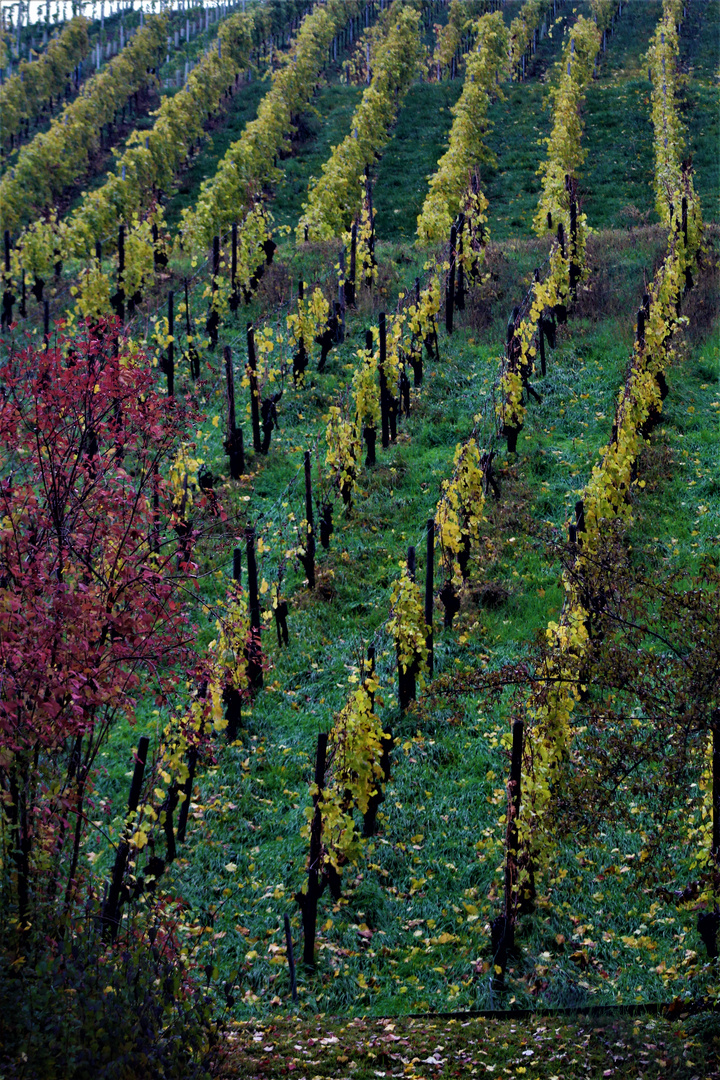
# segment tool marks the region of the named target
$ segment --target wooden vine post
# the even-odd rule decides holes
[[[293,378],[296,385],[298,378],[302,376],[308,365],[309,359],[303,334],[301,332],[297,343],[298,350],[293,359]],[[304,296],[304,283],[301,277],[298,282],[298,301],[302,303]]]
[[[461,312],[465,310],[465,297],[466,293],[463,258],[463,241],[465,221],[464,214],[460,214],[458,221],[458,230],[457,251],[458,255],[457,264],[457,288],[456,297],[457,309]]]
[[[577,286],[580,275],[579,268],[577,262],[577,203],[573,184],[570,178],[566,176],[566,181],[570,197],[570,252],[569,283],[571,294],[573,300],[577,300]]]
[[[119,925],[122,887],[130,848],[128,835],[130,823],[126,821],[124,833],[116,851],[116,855],[108,891],[102,909],[101,917],[104,933],[114,939]],[[127,819],[136,812],[139,802],[149,745],[149,738],[141,735],[138,745],[128,801]]]
[[[229,457],[231,479],[238,479],[245,473],[243,432],[236,425],[234,382],[234,377],[232,361],[232,351],[230,346],[225,346],[224,353],[228,406],[228,432],[225,447]]]
[[[228,686],[224,692],[224,700],[226,705],[227,739],[230,744],[238,738],[241,720],[241,707],[242,703],[240,691],[236,687]],[[240,588],[242,567],[241,549],[236,547],[233,551],[233,580]]]
[[[177,837],[177,842],[182,843],[185,841],[189,809],[197,761],[197,749],[192,746],[188,753],[188,776],[180,792],[184,797],[180,805],[180,810],[178,818]]]
[[[353,221],[351,231],[350,260],[349,273],[344,286],[346,303],[351,307],[355,307],[356,275],[357,247],[357,221]]]
[[[453,324],[455,292],[456,254],[457,228],[453,223],[450,235],[450,265],[448,279],[446,287],[446,331],[450,336],[453,332]]]
[[[193,381],[200,377],[200,356],[195,346],[192,341],[193,334],[190,313],[188,280],[186,276],[184,280],[185,312],[186,328],[186,333],[188,344],[188,357],[190,364],[190,371]]]
[[[416,698],[416,686],[417,660],[415,657],[404,671],[398,654],[398,699],[400,708],[403,713]],[[407,570],[413,582],[415,579],[416,555],[414,546],[409,546],[407,553]]]
[[[249,601],[250,633],[247,649],[247,660],[248,682],[251,689],[256,690],[263,687],[263,676],[261,642],[261,626],[258,581],[255,547],[255,530],[251,527],[246,534],[246,551]]]
[[[538,346],[541,368],[541,373],[544,378],[546,374],[545,333],[545,321],[541,312],[538,321]],[[538,269],[535,269],[534,281],[539,282],[540,277]]]
[[[251,418],[253,437],[253,447],[256,453],[260,453],[262,445],[260,426],[260,405],[257,378],[257,366],[254,336],[254,330],[252,322],[247,323],[248,372],[251,400]]]
[[[426,626],[426,636],[428,652],[428,669],[429,677],[432,677],[434,668],[434,632],[433,628],[434,572],[435,520],[432,518],[427,520],[426,543],[426,560],[424,606],[424,618]]]
[[[229,303],[231,311],[236,311],[239,304],[239,299],[237,287],[237,263],[238,241],[238,228],[237,223],[233,223],[231,231],[231,295]]]
[[[363,438],[367,448],[365,463],[366,468],[376,465],[376,450],[377,432],[374,424],[367,423],[363,425]],[[366,330],[365,341],[365,349],[368,354],[372,356],[373,348],[373,336],[371,330]]]
[[[315,589],[315,552],[316,548],[312,494],[311,465],[311,455],[309,450],[304,452],[305,505],[305,516],[307,523],[307,528],[305,546],[305,554],[302,560],[308,579],[308,588]]]
[[[165,361],[165,373],[167,377],[167,388],[169,397],[174,397],[174,293],[171,289],[168,294],[168,340],[167,355]]]
[[[381,423],[381,440],[383,449],[388,449],[390,442],[389,410],[388,391],[386,373],[386,314],[382,311],[379,315],[379,371],[380,393]]]
[[[511,767],[508,788],[508,807],[507,816],[504,906],[503,914],[493,921],[492,928],[492,948],[495,968],[501,968],[500,974],[496,971],[493,983],[495,989],[503,989],[505,972],[509,954],[513,952],[517,902],[518,860],[518,818],[521,802],[521,780],[524,722],[520,718],[513,723]]]
[[[560,221],[557,228],[557,238],[560,249],[562,259],[566,260],[566,241],[563,223]],[[555,312],[558,323],[565,323],[567,320],[567,304],[564,303],[555,305]]]
[[[515,341],[516,326],[515,325],[515,315],[518,309],[514,309],[513,315],[508,322],[506,336],[506,353],[508,360],[508,368],[511,370],[516,370],[516,364],[512,358],[520,351]],[[504,424],[504,429],[503,433],[507,439],[507,445],[508,453],[516,453],[517,449],[517,441],[518,435],[521,429],[520,426]]]
[[[307,892],[299,895],[301,905],[304,936],[303,960],[306,965],[315,968],[315,943],[317,919],[317,904],[321,891],[321,874],[320,869],[322,824],[321,797],[324,786],[328,733],[318,733],[315,774],[315,793],[313,797],[314,811],[311,826]]]

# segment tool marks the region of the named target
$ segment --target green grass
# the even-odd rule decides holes
[[[449,474],[455,442],[468,436],[475,416],[482,415],[481,442],[489,435],[497,347],[508,308],[520,298],[537,254],[532,244],[527,250],[490,253],[499,293],[488,328],[473,328],[479,310],[472,304],[452,340],[442,339],[442,363],[430,371],[397,443],[372,472],[363,472],[354,510],[338,514],[330,553],[320,555],[318,596],[309,596],[291,565],[283,585],[290,602],[290,648],[279,651],[270,625],[264,635],[271,667],[238,746],[223,748],[198,778],[187,843],[167,882],[188,900],[187,923],[200,925],[198,962],[215,964],[219,982],[235,986],[235,1016],[288,1006],[288,979],[282,959],[282,915],[290,914],[297,943],[300,921],[292,896],[302,883],[307,843],[300,837],[317,732],[328,729],[346,697],[369,640],[378,646],[383,718],[397,739],[391,784],[381,814],[381,832],[357,870],[347,870],[342,901],[321,900],[318,974],[299,973],[303,1010],[394,1015],[413,1011],[493,1007],[498,1004],[489,987],[489,922],[499,910],[504,785],[508,764],[504,735],[510,698],[489,709],[468,696],[442,702],[434,712],[400,716],[394,700],[392,649],[384,631],[390,586],[409,543],[417,545],[422,575],[423,527],[437,500],[440,481]],[[593,241],[590,290],[549,356],[547,377],[537,382],[543,403],[532,406],[515,461],[501,460],[502,503],[487,505],[487,522],[454,631],[436,631],[436,660],[439,673],[523,660],[533,638],[559,610],[562,596],[556,553],[542,539],[562,536],[570,508],[608,434],[617,390],[624,376],[643,279],[659,255],[658,236],[652,232],[629,238],[616,234]],[[693,993],[706,974],[685,952],[701,949],[690,915],[639,893],[634,904],[625,903],[626,878],[611,871],[639,850],[637,837],[619,836],[609,823],[589,849],[560,841],[538,914],[520,924],[521,961],[510,968],[508,1001],[554,1006],[661,999],[678,992]],[[253,460],[241,491],[248,504],[230,496],[231,522],[223,545],[207,549],[208,569],[229,572],[234,535],[263,511],[261,575],[271,582],[282,553],[295,542],[286,515],[302,512],[301,452],[322,436],[322,415],[343,386],[345,362],[361,339],[365,317],[348,322],[349,341],[324,376],[310,375],[306,387],[283,398],[280,427],[267,460]],[[695,503],[709,505],[718,438],[709,418],[717,392],[717,361],[706,328],[693,343],[676,379],[679,421],[668,398],[665,425],[691,420],[703,449],[702,484],[692,510],[668,499],[666,518],[649,508],[653,531],[640,542],[669,545],[668,536],[687,537],[688,552],[713,549],[713,513],[700,513]],[[119,799],[126,788],[131,734],[117,732],[113,793]],[[224,464],[217,432],[206,445],[211,465],[219,473]],[[482,589],[488,584],[501,591],[499,608],[484,607]],[[212,636],[212,613],[199,621],[199,647]],[[660,962],[679,971],[669,985],[655,969]],[[649,946],[630,948],[641,923]],[[688,415],[684,397],[691,391],[696,412]],[[699,514],[706,531],[690,538]],[[680,489],[689,479],[679,472],[671,481]],[[678,875],[688,858],[677,851]],[[667,482],[654,481],[660,498]]]
[[[227,113],[221,117],[220,122],[204,141],[187,168],[180,177],[165,206],[165,215],[168,226],[174,234],[180,221],[182,209],[195,204],[201,182],[215,173],[218,164],[232,142],[239,138],[246,123],[255,117],[258,105],[270,85],[259,78],[251,83],[243,85],[230,101]]]

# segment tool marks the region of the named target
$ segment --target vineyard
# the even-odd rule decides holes
[[[720,520],[717,469],[720,435],[718,128],[720,10],[705,0],[250,0],[134,5],[108,0],[108,9],[27,26],[2,14],[0,104],[0,462],[0,1073],[13,1077],[326,1076],[697,1077],[720,1077]]]

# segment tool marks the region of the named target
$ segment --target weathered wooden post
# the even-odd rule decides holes
[[[513,736],[510,777],[508,787],[508,812],[507,816],[504,903],[503,914],[493,921],[492,928],[492,948],[495,966],[501,968],[501,973],[492,981],[495,989],[503,989],[505,972],[509,953],[514,949],[514,935],[517,898],[517,858],[518,836],[517,819],[520,811],[523,738],[524,724],[522,720],[516,720],[513,725]]]
[[[538,335],[539,351],[541,366],[542,377],[546,375],[545,333],[545,323],[541,314],[538,324]]]
[[[365,467],[373,467],[376,463],[376,448],[377,432],[373,423],[365,423],[363,426],[363,438],[367,448],[367,452],[365,462]],[[373,336],[372,331],[368,329],[365,335],[365,350],[371,357],[373,350]]]
[[[260,411],[260,404],[257,377],[257,365],[255,348],[253,323],[248,322],[247,329],[248,373],[250,386],[251,404],[251,418],[253,437],[253,447],[256,453],[261,452]]]
[[[225,346],[224,353],[228,406],[228,431],[225,447],[229,457],[231,479],[238,479],[245,473],[243,431],[236,427],[236,420],[234,386],[234,375],[232,361],[232,351],[230,346]]]
[[[572,299],[577,300],[577,287],[579,279],[579,268],[577,262],[577,204],[574,192],[571,187],[570,202],[570,255],[569,282]]]
[[[450,236],[450,266],[447,285],[446,286],[446,330],[449,335],[453,333],[453,323],[455,292],[455,282],[456,242],[457,232],[455,224],[452,225]]]
[[[427,629],[426,634],[428,649],[428,667],[429,675],[433,676],[434,664],[434,641],[433,618],[434,588],[434,556],[435,522],[432,518],[427,520],[426,543],[426,561],[424,607],[424,618]]]
[[[226,706],[227,734],[227,739],[230,744],[237,739],[240,727],[242,701],[239,689],[232,686],[226,686],[223,697]],[[242,564],[241,555],[241,549],[236,547],[233,551],[233,580],[238,590],[240,589]],[[248,664],[248,678],[250,673]]]
[[[246,550],[249,604],[250,630],[250,637],[247,648],[247,659],[248,681],[250,688],[256,690],[263,687],[263,676],[261,642],[261,626],[258,581],[255,547],[255,530],[251,527],[246,534]]]
[[[383,449],[388,449],[390,442],[389,407],[387,381],[385,368],[386,362],[386,314],[382,311],[379,315],[379,371],[380,393],[381,423],[381,440]]]
[[[232,312],[236,311],[239,304],[239,298],[237,286],[237,267],[238,245],[238,228],[237,223],[233,223],[231,230],[231,295],[229,304]]]
[[[305,555],[302,561],[308,578],[308,588],[315,589],[315,559],[316,543],[314,527],[314,520],[312,494],[311,465],[311,456],[310,451],[305,451],[304,458],[305,498],[305,514],[307,525],[305,548]]]
[[[457,289],[456,298],[457,308],[460,312],[465,310],[465,283],[463,257],[464,215],[460,214],[458,228],[457,255]]]
[[[416,697],[417,658],[414,657],[405,670],[398,654],[398,699],[401,711],[405,711],[409,705]],[[411,545],[408,549],[406,563],[408,572],[412,580],[415,581],[415,548]]]
[[[180,809],[176,837],[179,844],[185,841],[189,809],[197,761],[197,751],[195,747],[191,747],[188,753],[188,775],[180,793],[184,796]]]
[[[169,398],[174,396],[174,291],[170,290],[168,294],[168,338],[167,355],[165,361],[165,373],[167,377],[167,389]]]
[[[357,233],[357,220],[352,223],[351,234],[350,261],[349,275],[345,283],[345,296],[348,306],[355,306],[356,278]]]
[[[105,933],[115,938],[119,924],[121,891],[129,852],[129,821],[126,821],[123,836],[118,846],[108,891],[102,910],[101,919]],[[141,736],[138,745],[128,801],[127,819],[137,811],[147,759],[149,740],[148,736]]]

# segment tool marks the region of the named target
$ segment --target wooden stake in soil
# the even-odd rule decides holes
[[[429,677],[433,675],[434,662],[433,647],[434,642],[433,621],[434,565],[435,519],[428,519],[426,535],[426,561],[424,607],[424,618],[427,629],[426,634],[428,650],[428,665]]]
[[[508,786],[508,818],[506,838],[506,855],[504,905],[504,912],[492,923],[492,948],[495,966],[501,968],[501,974],[492,981],[496,989],[504,989],[504,978],[509,953],[514,950],[514,936],[516,909],[517,861],[518,832],[517,819],[520,808],[523,735],[524,725],[522,720],[517,720],[513,725],[513,737],[510,778]]]
[[[185,796],[183,802],[181,803],[176,836],[178,843],[184,843],[186,834],[187,823],[189,808],[197,761],[197,750],[193,747],[189,750],[188,757],[188,775],[185,783],[180,793]]]
[[[451,226],[450,241],[450,266],[448,280],[446,288],[446,331],[450,336],[453,332],[453,323],[455,292],[456,254],[456,248],[457,230],[455,225]]]
[[[129,823],[127,823],[123,837],[117,849],[109,888],[102,910],[101,919],[105,933],[112,937],[116,935],[119,923],[120,905],[120,897],[129,851]],[[137,810],[139,801],[149,745],[149,738],[141,735],[138,745],[128,801],[127,819]]]
[[[545,342],[544,320],[541,315],[538,325],[539,352],[541,365],[541,372],[542,376],[546,376],[546,365]]]
[[[367,452],[365,463],[366,467],[370,467],[376,465],[376,448],[377,432],[374,424],[363,424],[363,438],[366,444]],[[366,330],[365,341],[365,349],[368,354],[372,356],[373,348],[373,336],[371,330]]]
[[[239,299],[237,287],[237,262],[238,240],[238,228],[237,223],[233,223],[231,233],[231,290],[230,307],[231,311],[235,311],[239,305]]]
[[[315,942],[317,918],[317,904],[320,893],[320,872],[322,817],[320,803],[324,782],[328,734],[319,732],[317,742],[315,779],[316,792],[313,797],[314,811],[311,827],[307,893],[299,894],[302,910],[304,941],[303,957],[305,965],[315,967]]]
[[[187,276],[184,280],[186,330],[186,335],[188,343],[188,357],[190,365],[191,376],[193,380],[199,379],[200,371],[200,356],[195,346],[191,340],[193,336],[190,311],[188,281]]]
[[[577,262],[577,204],[574,193],[571,193],[570,202],[570,256],[569,279],[570,290],[573,300],[577,300],[577,286],[579,279],[579,268]]]
[[[263,677],[261,643],[261,626],[256,556],[255,551],[255,532],[251,527],[248,531],[246,538],[246,549],[251,637],[248,643],[247,653],[248,684],[253,689],[263,688]]]
[[[211,291],[210,312],[206,323],[206,327],[210,340],[210,348],[214,350],[218,343],[219,315],[216,305],[216,298],[220,268],[220,241],[219,236],[214,236],[213,241],[212,270]]]
[[[389,412],[388,391],[385,367],[386,361],[386,314],[382,311],[379,315],[379,370],[380,392],[381,422],[381,439],[383,449],[388,449],[390,442]]]
[[[298,378],[302,376],[308,365],[309,359],[304,338],[301,333],[298,342],[298,350],[293,359],[293,381],[297,385]],[[298,300],[302,302],[304,295],[304,283],[301,277],[298,283]]]
[[[416,697],[417,658],[415,656],[404,671],[403,665],[398,654],[398,698],[401,711],[405,710]],[[415,547],[409,546],[407,554],[407,569],[413,581],[415,580]]]
[[[316,542],[315,538],[312,493],[311,466],[311,456],[310,451],[305,451],[304,458],[305,500],[305,515],[307,523],[307,528],[305,548],[305,554],[302,560],[308,579],[308,588],[315,589],[315,558]]]
[[[165,363],[165,371],[167,378],[168,397],[174,397],[174,293],[171,289],[168,294],[168,334],[169,338]]]
[[[358,226],[355,220],[352,225],[351,232],[350,261],[349,274],[345,283],[345,296],[348,306],[355,306],[356,276],[357,235]]]
[[[250,386],[251,404],[251,417],[253,437],[253,447],[256,453],[261,452],[260,409],[260,403],[257,379],[257,368],[253,324],[248,322],[247,329],[248,373]]]
[[[245,473],[243,431],[236,427],[235,398],[234,391],[234,375],[232,361],[232,352],[230,346],[225,346],[224,355],[228,405],[228,432],[225,447],[229,457],[231,479],[238,479]]]
[[[238,689],[232,686],[226,686],[223,697],[226,705],[227,739],[230,744],[238,738],[241,720],[241,708],[242,704],[241,695]],[[233,579],[239,589],[241,580],[241,548],[233,548]]]
[[[458,311],[465,311],[465,293],[466,295],[464,272],[463,256],[464,214],[459,216],[458,229],[458,248],[457,271],[458,282],[457,283],[456,302]]]

